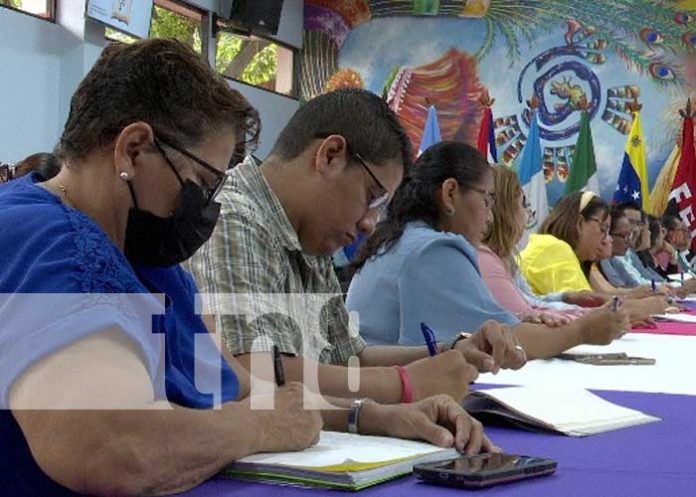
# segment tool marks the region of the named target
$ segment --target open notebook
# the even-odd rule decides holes
[[[585,390],[569,388],[557,389],[526,387],[507,387],[474,392],[465,399],[464,406],[468,412],[480,419],[495,419],[502,420],[529,430],[547,430],[571,436],[586,436],[657,421],[661,419],[629,408],[622,407],[607,401]]]
[[[696,315],[692,314],[682,313],[671,313],[669,314],[656,314],[651,316],[654,320],[659,321],[667,321],[685,323],[696,323]]]
[[[410,473],[415,464],[430,462],[456,457],[458,453],[453,449],[443,449],[427,443],[382,437],[366,436],[326,431],[322,431],[319,444],[299,452],[257,454],[240,459],[225,470],[222,475],[259,481],[351,490],[357,490]]]

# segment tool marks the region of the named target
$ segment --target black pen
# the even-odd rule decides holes
[[[277,386],[280,387],[285,384],[285,378],[283,366],[280,352],[277,345],[273,345],[273,361],[275,380]]]

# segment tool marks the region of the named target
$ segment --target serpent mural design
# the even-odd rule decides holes
[[[643,119],[649,153],[649,173],[653,181],[673,146],[675,128],[669,110],[675,101],[682,103],[686,93],[696,92],[696,73],[691,69],[696,43],[696,0],[605,0],[601,2],[578,2],[574,0],[305,0],[305,48],[301,55],[299,89],[301,100],[341,86],[362,86],[384,96],[403,121],[412,141],[417,149],[430,102],[437,107],[443,138],[475,142],[482,109],[478,99],[485,90],[497,99],[493,109],[498,155],[512,167],[525,144],[530,115],[525,103],[535,94],[540,101],[539,120],[550,201],[559,196],[572,163],[581,107],[588,106],[595,142],[600,181],[607,189],[604,196],[611,196],[632,117],[626,105],[638,98],[644,106]]]

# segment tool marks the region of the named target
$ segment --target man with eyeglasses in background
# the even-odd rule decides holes
[[[664,241],[664,250],[658,256],[658,260],[662,268],[668,273],[675,273],[682,272],[693,275],[693,271],[692,267],[687,260],[687,255],[690,247],[691,237],[687,225],[679,216],[670,213],[664,215],[662,219],[662,224],[666,230]]]
[[[365,90],[345,89],[321,95],[303,105],[290,120],[266,160],[259,164],[249,158],[229,172],[230,179],[217,198],[222,205],[220,220],[210,240],[188,263],[203,294],[243,294],[259,305],[265,294],[306,296],[308,303],[287,313],[266,313],[248,323],[246,316],[224,314],[223,309],[212,309],[225,346],[248,370],[276,344],[283,355],[285,373],[290,381],[308,381],[304,370],[313,367],[321,394],[339,397],[368,397],[384,403],[406,402],[442,392],[460,401],[468,392],[468,383],[476,378],[478,371],[496,371],[502,367],[520,367],[526,359],[508,329],[490,324],[468,338],[454,337],[449,344],[438,344],[442,353],[430,358],[427,347],[367,347],[358,330],[351,326],[330,256],[338,249],[354,241],[359,234],[369,237],[411,161],[411,145],[394,112],[377,96]],[[321,307],[319,327],[312,328],[312,303],[333,294]],[[354,364],[359,359],[360,385],[349,387],[348,363]]]
[[[650,290],[653,282],[660,283],[664,281],[662,277],[645,267],[640,260],[635,252],[639,243],[645,235],[643,233],[645,224],[643,220],[643,215],[639,207],[635,203],[628,202],[617,205],[612,208],[611,217],[612,257],[599,262],[604,275],[611,284],[617,287],[632,288],[643,286]]]
[[[614,206],[611,212],[611,225],[609,234],[612,240],[612,257],[604,259],[599,262],[602,272],[609,282],[616,287],[632,288],[642,284],[638,280],[640,273],[636,276],[626,268],[630,262],[626,260],[627,251],[634,246],[635,238],[635,232],[631,222],[626,214],[626,210],[621,206]]]

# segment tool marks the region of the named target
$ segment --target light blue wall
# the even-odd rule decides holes
[[[59,26],[0,7],[0,64],[2,76],[0,82],[0,161],[15,161],[37,151],[50,150],[56,141],[62,121],[60,108],[64,97],[61,93],[61,76],[64,58],[79,45],[68,32]]]
[[[58,18],[56,24],[0,7],[0,110],[0,161],[15,162],[37,151],[50,151],[56,143],[68,114],[70,97],[105,45],[102,26],[92,21],[84,22],[84,0],[58,0]],[[240,91],[260,112],[262,123],[262,132],[257,155],[263,158],[271,148],[279,133],[300,103],[296,100],[231,81],[229,85]],[[301,45],[303,14],[302,0],[285,0],[278,37],[284,43],[294,46]]]

